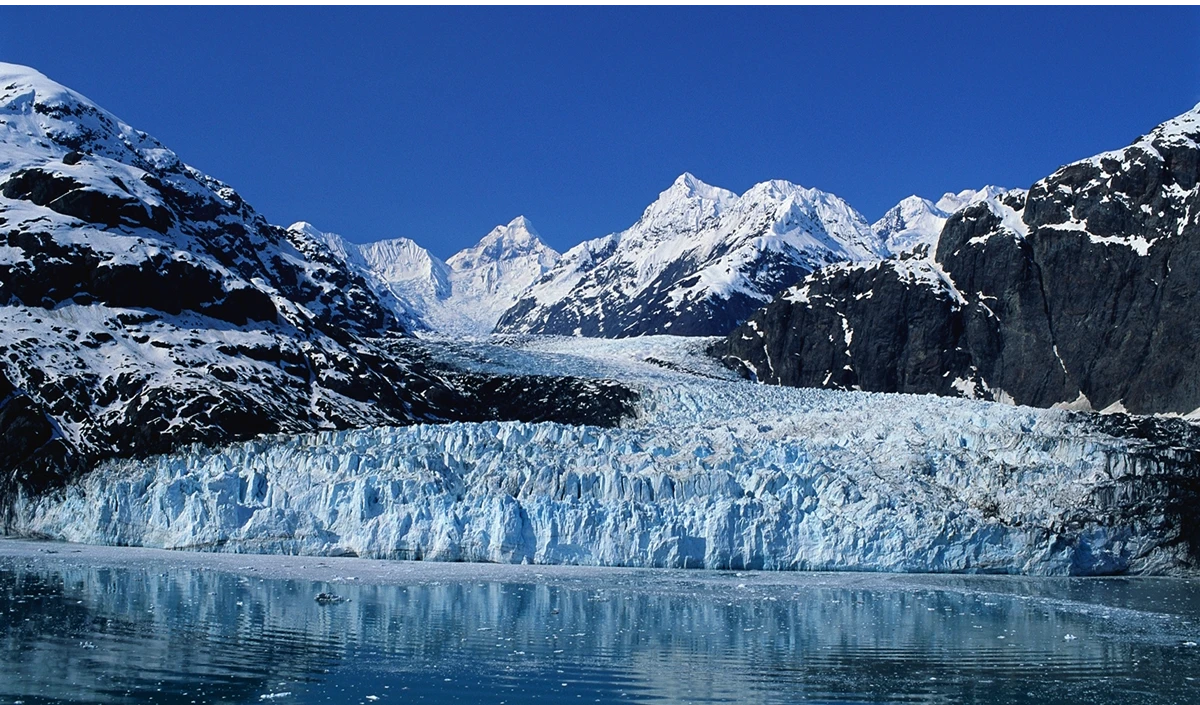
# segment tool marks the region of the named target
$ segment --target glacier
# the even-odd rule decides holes
[[[485,370],[618,378],[641,393],[636,415],[614,428],[511,422],[431,424],[265,437],[220,448],[201,447],[148,459],[112,461],[55,494],[17,498],[11,533],[80,542],[200,550],[516,563],[790,570],[851,570],[907,572],[988,572],[1051,575],[1176,572],[1190,568],[1185,521],[1172,514],[1175,500],[1161,490],[1194,461],[1139,438],[1112,433],[1090,415],[962,399],[777,387],[740,381],[702,353],[709,340],[665,336],[616,340],[497,336],[487,341],[430,341],[448,363]]]

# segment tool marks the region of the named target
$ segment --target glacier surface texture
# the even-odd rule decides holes
[[[15,532],[82,542],[241,552],[271,552],[439,560],[638,566],[823,570],[1004,572],[1055,575],[1174,571],[1188,567],[1187,543],[1167,490],[1177,457],[1152,450],[1146,441],[1107,433],[1088,415],[960,399],[774,387],[735,380],[699,353],[708,340],[662,338],[611,341],[513,338],[484,343],[443,342],[440,354],[452,362],[481,369],[618,377],[642,393],[637,416],[614,428],[512,422],[458,423],[278,436],[144,460],[110,462],[57,494],[18,500]]]

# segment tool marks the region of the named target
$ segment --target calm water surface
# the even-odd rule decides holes
[[[128,563],[53,544],[9,556],[0,541],[0,702],[47,703],[697,703],[1199,703],[1200,684],[1200,581],[1141,579],[1090,580],[688,572],[411,565],[401,578],[356,577],[353,562],[307,558],[299,577],[255,575],[257,557],[230,557],[222,566],[178,564],[171,555]],[[331,591],[349,601],[322,606],[313,597]]]

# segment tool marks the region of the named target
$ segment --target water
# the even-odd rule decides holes
[[[331,559],[197,555],[0,541],[0,703],[590,703],[963,703],[1200,703],[1200,582],[1162,579],[1069,579],[685,572],[389,563]],[[313,599],[319,592],[335,592],[349,601],[322,606]]]

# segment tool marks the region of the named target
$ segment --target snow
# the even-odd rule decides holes
[[[914,195],[903,199],[871,227],[890,255],[894,255],[911,251],[921,245],[928,245],[932,251],[935,247],[942,228],[949,216],[947,212],[940,209],[931,201]]]
[[[228,551],[597,565],[908,571],[988,571],[1058,574],[1170,568],[1181,558],[1151,538],[1080,514],[1126,475],[1140,472],[1136,444],[1090,432],[1066,413],[943,398],[783,388],[738,381],[700,353],[711,340],[662,337],[617,340],[499,337],[490,342],[432,341],[442,359],[478,369],[621,378],[642,393],[636,416],[616,428],[577,427],[554,423],[496,423],[424,425],[265,438],[218,450],[202,449],[141,461],[113,462],[56,496],[18,502],[19,531],[75,541]],[[1046,526],[1060,526],[1061,540],[1046,541]],[[675,362],[673,371],[647,359]]]
[[[584,243],[568,251],[556,266],[519,298],[533,305],[520,319],[506,324],[505,331],[518,332],[538,329],[554,306],[566,303],[581,315],[603,317],[606,308],[660,291],[668,309],[681,310],[702,299],[726,299],[739,294],[766,301],[775,293],[755,279],[767,253],[810,271],[831,262],[875,260],[885,253],[863,216],[835,195],[780,180],[762,182],[740,195],[705,184],[690,174],[683,174],[646,209],[639,221],[627,230]]]
[[[1140,256],[1145,257],[1149,255],[1149,251],[1154,243],[1146,238],[1139,236],[1124,237],[1110,236],[1100,236],[1089,233],[1089,240],[1094,243],[1108,245],[1118,245],[1127,247]],[[1052,226],[1061,229],[1066,223]],[[1086,231],[1084,227],[1080,229]]]
[[[905,198],[871,226],[890,256],[912,251],[925,244],[930,252],[935,251],[942,229],[946,222],[955,212],[980,201],[986,201],[1001,208],[1000,199],[1015,190],[988,185],[978,190],[969,189],[954,193],[946,193],[936,203],[915,195]],[[1018,226],[1006,222],[1012,229]]]
[[[474,336],[490,333],[503,313],[515,303],[519,295],[554,266],[561,256],[544,243],[527,218],[519,216],[506,225],[497,226],[472,247],[462,250],[443,262],[412,240],[402,237],[355,245],[335,234],[322,232],[304,222],[295,223],[288,229],[295,232],[305,232],[329,245],[341,258],[394,300],[398,316],[417,318],[426,329],[435,333]]]
[[[1001,226],[1020,239],[1028,238],[1028,226],[1024,223],[1021,213],[1005,203],[998,197],[990,197],[982,200],[1001,221]]]
[[[1192,109],[1159,125],[1149,133],[1141,137],[1125,148],[1102,153],[1081,161],[1080,163],[1089,163],[1103,169],[1105,162],[1130,162],[1131,151],[1140,150],[1161,161],[1162,155],[1156,144],[1189,147],[1193,149],[1200,148],[1195,138],[1200,132],[1200,103]]]
[[[1070,402],[1059,402],[1051,408],[1079,411],[1092,411],[1093,409],[1090,401],[1084,393],[1080,391],[1076,399]],[[1056,352],[1057,355],[1057,347]]]
[[[1086,190],[1105,185],[1109,191],[1103,199],[1118,199],[1126,208],[1134,208],[1128,196],[1114,186],[1114,180],[1136,166],[1171,172],[1174,168],[1167,165],[1164,154],[1178,148],[1200,150],[1200,106],[1161,124],[1126,147],[1106,152],[1066,165],[1044,182],[1061,181],[1057,188],[1069,202],[1076,197],[1075,190]],[[1056,230],[1086,233],[1092,243],[1127,247],[1139,256],[1149,256],[1150,250],[1162,237],[1183,236],[1186,228],[1192,222],[1191,203],[1196,191],[1194,187],[1186,189],[1171,176],[1157,184],[1159,210],[1154,214],[1162,218],[1172,211],[1179,224],[1173,232],[1163,231],[1151,240],[1143,232],[1117,235],[1092,233],[1082,219],[1077,217],[1072,206],[1070,217],[1066,222],[1045,225]],[[1074,180],[1062,177],[1066,170],[1075,169],[1082,165],[1092,167],[1098,172],[1089,182],[1081,186],[1067,186]],[[1146,215],[1153,213],[1148,203],[1143,202],[1136,208]],[[1153,194],[1139,194],[1139,200],[1150,201]]]
[[[991,185],[987,185],[977,190],[968,189],[955,193],[945,193],[935,204],[936,208],[947,214],[951,214],[968,206],[980,201],[996,201],[1013,189]]]
[[[951,387],[960,392],[963,397],[972,399],[977,398],[977,385],[974,379],[957,378],[951,383]]]
[[[894,271],[899,279],[909,284],[927,287],[949,298],[958,306],[965,306],[967,302],[948,274],[940,264],[927,254],[923,257],[891,258],[874,262],[844,263],[828,266],[809,275],[801,284],[787,290],[780,295],[782,299],[790,302],[811,305],[812,285],[820,280],[838,276],[842,272],[850,270],[872,270],[885,267]],[[868,291],[854,296],[855,300],[870,299],[874,295],[874,291]]]

